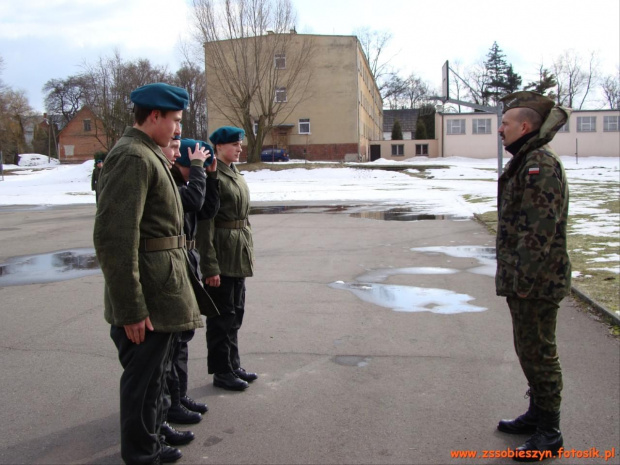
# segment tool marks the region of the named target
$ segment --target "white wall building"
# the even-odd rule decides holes
[[[435,140],[376,141],[371,144],[381,146],[381,157],[397,161],[424,154],[420,147],[426,145],[429,157],[450,157],[454,156],[474,158],[496,158],[498,150],[498,118],[496,114],[480,113],[437,113],[435,121]],[[549,145],[561,156],[571,155],[588,156],[620,157],[620,110],[590,110],[588,111],[573,111],[568,122],[556,135]]]

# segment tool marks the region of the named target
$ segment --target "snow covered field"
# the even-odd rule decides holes
[[[279,204],[308,202],[326,204],[331,202],[372,205],[376,208],[403,207],[416,214],[445,215],[467,217],[495,210],[496,200],[497,159],[433,158],[421,157],[397,163],[385,160],[364,164],[349,163],[338,167],[322,162],[311,163],[313,169],[308,169],[305,161],[292,161],[286,164],[289,169],[274,171],[266,169],[257,171],[243,171],[250,188],[253,202],[267,202]],[[594,243],[602,244],[617,251],[620,247],[620,215],[608,210],[609,202],[620,200],[620,158],[587,157],[577,160],[573,157],[562,157],[570,183],[571,195],[570,205],[571,223],[570,234],[592,236]],[[90,187],[93,160],[77,165],[47,164],[47,157],[22,156],[20,164],[26,166],[4,165],[5,178],[0,183],[0,206],[21,205],[37,205],[95,204],[95,197]],[[592,257],[604,269],[620,274],[620,255],[607,253],[603,256]],[[407,169],[400,171],[376,169],[382,165],[386,168],[394,164],[405,165]],[[581,252],[597,254],[595,250]]]

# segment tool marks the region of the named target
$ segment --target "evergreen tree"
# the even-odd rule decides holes
[[[403,140],[403,137],[401,125],[398,119],[395,119],[394,122],[392,130],[391,139],[392,140]]]
[[[426,127],[424,121],[420,118],[418,118],[416,124],[415,139],[420,140],[428,139],[427,134]]]
[[[420,107],[418,115],[418,122],[416,125],[416,132],[415,139],[421,139],[423,138],[418,136],[418,125],[421,120],[424,126],[425,135],[424,139],[435,139],[435,112],[436,114],[435,106],[431,104],[425,104]]]
[[[502,51],[495,41],[487,55],[487,59],[484,63],[485,68],[488,79],[488,83],[486,89],[483,93],[483,100],[488,101],[496,106],[501,98],[517,90],[521,84],[522,80],[521,76],[515,73],[511,64],[508,64]]]
[[[522,79],[520,75],[516,74],[513,70],[512,63],[508,67],[506,74],[505,95],[518,91],[522,83]]]
[[[557,81],[554,74],[550,73],[548,69],[542,67],[542,64],[539,70],[539,77],[537,81],[533,81],[523,88],[526,90],[531,90],[547,96],[555,101],[556,96],[554,92],[550,91],[547,95],[547,91],[556,87],[557,85]]]

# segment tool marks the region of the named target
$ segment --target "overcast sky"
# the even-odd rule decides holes
[[[356,28],[367,27],[379,31],[390,30],[392,37],[386,56],[404,77],[413,72],[438,89],[441,83],[441,67],[447,59],[453,66],[459,61],[463,68],[482,61],[495,40],[525,82],[535,79],[540,63],[548,67],[564,51],[572,49],[585,59],[594,51],[603,75],[617,74],[620,57],[620,0],[522,0],[516,3],[485,0],[292,0],[297,12],[297,31],[301,33],[350,35]],[[148,58],[154,65],[167,66],[170,71],[177,71],[181,61],[178,43],[181,38],[189,38],[191,26],[191,0],[16,0],[0,2],[0,55],[5,61],[0,80],[15,89],[25,90],[31,105],[38,111],[43,111],[43,86],[48,80],[78,74],[85,63],[93,64],[101,57],[111,56],[116,48],[124,59]]]

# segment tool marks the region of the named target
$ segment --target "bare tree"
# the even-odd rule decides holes
[[[488,90],[491,80],[484,62],[475,64],[467,70],[465,79],[468,84],[468,94],[475,104],[486,106],[489,105],[489,101],[490,95]]]
[[[62,121],[61,126],[65,126],[70,121],[86,102],[84,79],[80,76],[72,76],[66,79],[51,79],[43,86],[43,92],[46,93],[45,102],[45,106],[46,110],[49,115],[62,115]]]
[[[248,162],[259,161],[262,144],[265,137],[280,120],[284,120],[307,96],[307,88],[312,76],[311,61],[314,48],[311,36],[300,36],[295,33],[295,14],[290,0],[224,0],[218,3],[214,0],[193,0],[200,40],[205,44],[205,64],[208,91],[207,100],[208,112],[217,111],[233,124],[242,127],[245,131],[248,144]]]
[[[125,127],[133,124],[132,105],[130,98],[131,91],[138,87],[155,82],[172,82],[175,78],[168,73],[166,69],[152,66],[148,60],[142,59],[131,62],[127,62],[122,59],[119,52],[115,51],[111,57],[100,57],[96,63],[83,65],[84,72],[80,77],[84,86],[85,102],[101,122],[103,127],[103,133],[98,133],[98,125],[95,125],[95,135],[108,151],[120,137],[124,131]]]
[[[384,107],[392,110],[401,108],[404,93],[407,85],[406,81],[401,78],[396,74],[392,74],[389,79],[384,82],[382,94],[382,98],[384,103]]]
[[[177,72],[175,78],[175,85],[179,86],[187,90],[189,97],[189,101],[187,109],[183,113],[183,137],[187,137],[206,141],[208,138],[206,114],[206,84],[204,71],[197,66],[187,61]]]
[[[598,72],[596,58],[594,52],[590,53],[589,59],[584,66],[582,57],[573,50],[567,50],[554,61],[553,66],[553,72],[557,80],[557,103],[564,106],[577,109],[581,109],[586,101],[590,91],[597,81],[598,77]]]
[[[6,87],[0,93],[0,148],[6,160],[11,156],[16,157],[18,153],[23,153],[26,148],[25,133],[25,128],[26,122],[34,116],[33,110],[30,106],[24,91],[16,90]]]
[[[610,109],[620,109],[620,67],[618,67],[617,75],[611,75],[607,76],[602,80],[601,84],[601,88],[605,97],[606,105],[608,105]]]
[[[406,80],[406,86],[404,92],[404,96],[407,102],[407,108],[413,109],[418,107],[429,98],[429,84],[425,82],[419,77],[412,73]]]

